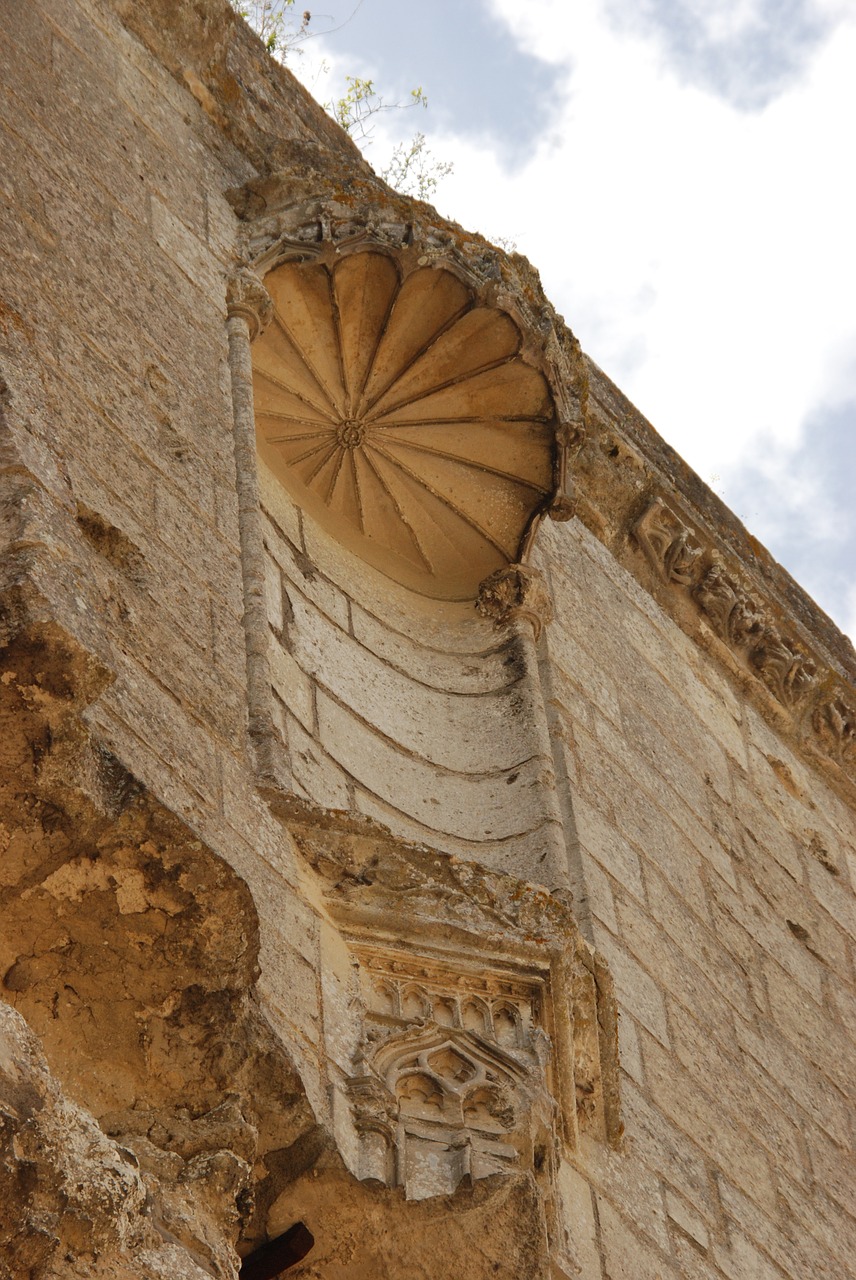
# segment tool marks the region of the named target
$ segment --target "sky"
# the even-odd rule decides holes
[[[441,214],[525,254],[539,270],[546,293],[590,355],[843,630],[856,637],[856,120],[856,0],[412,0],[321,0],[308,25],[312,36],[285,61],[323,103],[340,95],[345,74],[371,78],[387,102],[406,101],[416,85],[427,93],[429,107],[378,115],[366,158],[382,169],[394,144],[422,130],[434,155],[455,165],[432,198]]]

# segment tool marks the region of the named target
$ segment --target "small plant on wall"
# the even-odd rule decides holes
[[[387,102],[378,91],[372,79],[347,75],[344,91],[340,97],[323,103],[324,108],[365,152],[372,144],[376,119],[383,113],[428,107],[428,99],[421,85],[412,89],[407,101]],[[269,53],[284,63],[294,54],[299,54],[302,43],[318,33],[311,29],[312,13],[309,9],[298,10],[295,0],[232,0],[233,6],[260,37]],[[453,164],[437,158],[428,146],[424,133],[417,131],[410,140],[396,143],[386,162],[378,168],[379,175],[401,194],[427,200],[433,196],[441,180],[453,171]]]

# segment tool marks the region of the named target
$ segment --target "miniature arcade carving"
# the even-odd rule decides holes
[[[403,1187],[408,1200],[453,1193],[464,1177],[472,1181],[532,1165],[536,1145],[546,1151],[554,1125],[554,1105],[548,1089],[549,1042],[541,1024],[544,994],[539,983],[497,974],[457,975],[434,966],[412,965],[376,952],[362,954],[362,983],[366,1008],[366,1033],[356,1072],[348,1084],[354,1120],[361,1141],[360,1176]]]

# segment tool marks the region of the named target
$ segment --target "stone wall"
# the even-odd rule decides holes
[[[239,1259],[303,1221],[316,1243],[287,1273],[307,1277],[581,1276],[585,1280],[759,1280],[847,1275],[856,1242],[852,1188],[854,753],[853,649],[595,368],[557,363],[588,431],[577,465],[578,519],[540,525],[535,554],[556,615],[536,641],[527,622],[497,627],[466,602],[426,601],[358,561],[302,514],[260,462],[256,530],[264,557],[264,707],[253,703],[246,489],[226,331],[226,280],[249,255],[252,220],[275,208],[276,191],[346,191],[489,256],[491,247],[385,191],[349,143],[221,1],[40,0],[3,9],[0,342],[3,724],[0,993],[29,1023],[3,1019],[1,1276],[236,1276]],[[487,1163],[444,1185],[408,1166],[398,1180],[376,1152],[436,1143],[419,1099],[392,1124],[376,1064],[400,1042],[437,1057],[441,1004],[452,1028],[447,1070],[501,1075],[503,1104],[478,1096],[506,1136],[469,1140],[459,1120],[446,1147]],[[517,1047],[486,1026],[477,1057],[461,1007],[513,1006],[537,1010]],[[364,978],[373,965],[421,990],[431,1009],[372,1009]],[[546,328],[557,323],[524,262],[500,261]],[[253,730],[270,716],[269,772]],[[64,1156],[34,1156],[63,1133],[70,1135]]]
[[[849,1138],[847,1094],[853,1056],[851,1012],[853,813],[735,691],[716,668],[586,530],[566,527],[541,546],[558,614],[548,633],[556,726],[571,782],[580,856],[587,895],[586,927],[609,962],[618,993],[627,1153],[592,1170],[610,1275],[796,1276],[847,1273],[844,1239],[851,1239],[843,1162]]]

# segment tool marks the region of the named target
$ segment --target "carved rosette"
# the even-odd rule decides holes
[[[238,316],[246,320],[251,342],[261,335],[273,318],[273,303],[267,290],[258,275],[248,268],[242,268],[232,274],[227,285],[227,313],[229,317]]]
[[[493,621],[497,626],[505,626],[523,618],[532,625],[536,641],[544,628],[553,618],[552,601],[542,574],[538,570],[524,564],[512,564],[495,572],[480,584],[476,607],[481,616]]]

